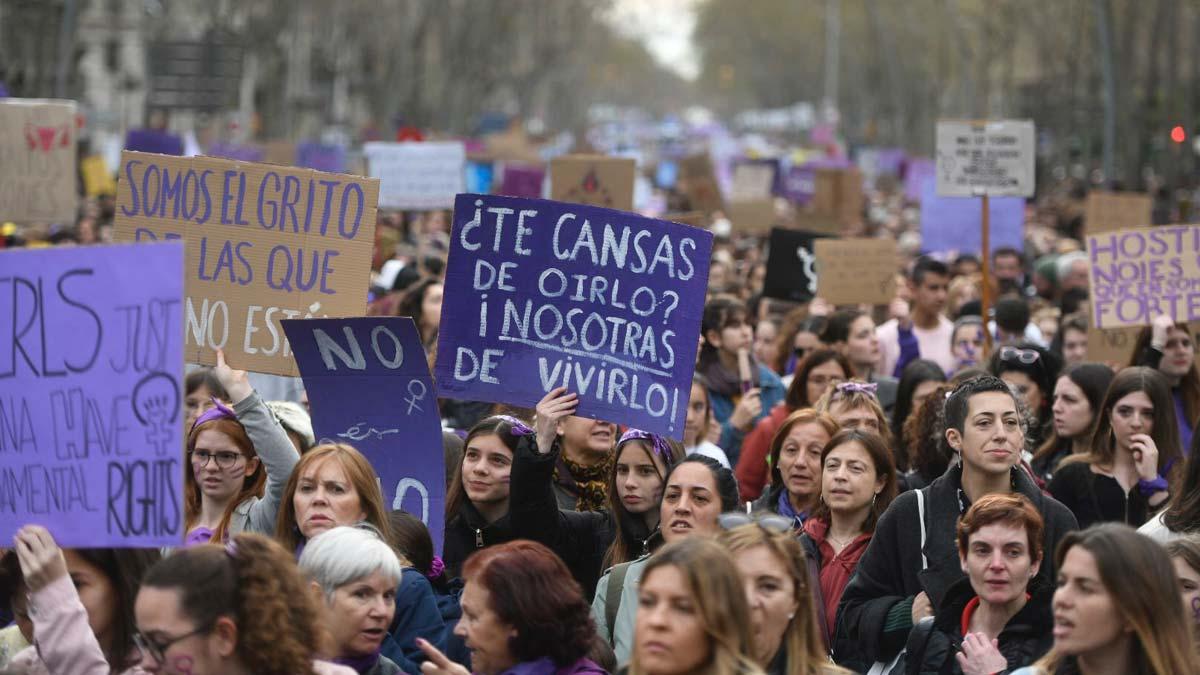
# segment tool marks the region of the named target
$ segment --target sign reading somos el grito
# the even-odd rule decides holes
[[[379,185],[376,179],[287,167],[200,157],[183,158],[126,151],[122,155],[115,221],[117,238],[124,241],[185,240],[187,244],[185,321],[186,329],[185,359],[190,362],[215,365],[215,349],[223,348],[231,366],[252,371],[295,376],[298,372],[279,320],[293,318],[356,316],[365,312]]]
[[[609,209],[544,200],[466,194],[457,196],[447,270],[435,374],[440,396],[532,406],[554,387],[564,386],[581,397],[578,413],[681,439],[698,343],[713,235],[708,231]]]
[[[1093,323],[1098,328],[1141,325],[1149,325],[1156,316],[1164,314],[1179,322],[1200,321],[1200,225],[1178,225],[1148,228],[1138,228],[1088,235],[1087,242],[1091,278]]]

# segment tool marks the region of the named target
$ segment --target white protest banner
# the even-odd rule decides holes
[[[21,223],[39,222],[73,224],[76,218],[77,198],[76,106],[74,101],[0,98],[0,222],[9,221]]]
[[[442,142],[407,142],[401,143],[379,142],[366,143],[362,149],[368,161],[370,175],[380,179],[379,207],[412,210],[448,209],[453,207],[455,195],[465,191],[466,152],[461,142]]]
[[[937,162],[936,191],[939,196],[954,197],[1001,196],[1032,196],[1035,189],[1035,171],[1034,167],[1035,135],[1034,123],[1030,120],[978,121],[939,121],[937,125],[936,142]]]
[[[1087,244],[1091,278],[1093,325],[1100,328],[1147,325],[1159,314],[1170,316],[1177,322],[1200,321],[1200,225],[1177,225],[1148,228],[1139,228],[1087,235]]]

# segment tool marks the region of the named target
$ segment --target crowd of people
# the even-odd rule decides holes
[[[1120,362],[1089,357],[1087,257],[1080,253],[1078,220],[1042,204],[1027,211],[1026,247],[993,249],[986,278],[977,255],[921,255],[910,203],[879,190],[847,233],[898,239],[897,296],[886,306],[831,306],[819,298],[796,304],[763,296],[765,253],[762,235],[735,231],[716,237],[682,442],[576,414],[578,394],[554,388],[531,410],[473,401],[441,401],[447,481],[442,551],[419,518],[387,507],[372,463],[352,445],[317,440],[302,396],[278,381],[233,369],[219,352],[215,367],[191,369],[186,382],[185,538],[176,550],[62,549],[39,523],[22,528],[4,554],[0,571],[0,672],[88,675],[101,673],[539,675],[606,673],[726,675],[868,673],[1176,674],[1200,672],[1200,380],[1190,327],[1157,316]],[[380,214],[369,314],[413,316],[431,363],[436,359],[449,219],[444,212]],[[7,245],[89,243],[105,237],[111,202],[87,209],[75,229],[5,232]],[[980,300],[985,283],[995,301],[985,317]]]

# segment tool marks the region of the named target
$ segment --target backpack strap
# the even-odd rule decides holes
[[[606,622],[610,639],[615,643],[615,636],[614,632],[617,614],[621,600],[624,582],[628,572],[631,562],[625,562],[613,566],[610,571],[609,583],[606,589],[605,603]]]

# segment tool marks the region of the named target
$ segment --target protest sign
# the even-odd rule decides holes
[[[707,154],[699,154],[687,157],[679,162],[678,184],[681,191],[688,197],[692,210],[708,213],[723,210],[724,205],[720,187],[717,181],[712,162]]]
[[[978,198],[964,198],[942,197],[936,194],[933,185],[927,183],[921,201],[921,251],[926,252],[968,252],[978,255],[982,249],[982,200]],[[989,198],[990,229],[989,252],[1001,247],[1010,247],[1023,251],[1024,200],[1017,197]]]
[[[151,547],[179,545],[183,536],[182,324],[184,246],[179,242],[147,245],[0,251],[0,315],[13,321],[0,332],[0,541],[11,542],[17,529],[29,523],[46,526],[61,547]]]
[[[611,208],[626,211],[632,211],[636,163],[634,159],[621,157],[608,157],[601,155],[565,155],[552,160],[550,166],[550,195],[553,200]]]
[[[699,212],[688,212],[684,213],[673,213],[664,215],[661,219],[697,228],[707,229],[709,225],[709,219],[707,215]]]
[[[751,200],[767,198],[772,196],[776,175],[776,163],[772,161],[757,161],[742,163],[735,166],[733,171],[730,200]]]
[[[774,200],[770,196],[763,198],[739,200],[730,200],[727,204],[727,215],[734,230],[744,232],[764,232],[777,222]]]
[[[127,132],[124,150],[139,152],[180,156],[184,155],[184,143],[181,137],[162,130],[154,129],[132,129]]]
[[[960,121],[938,121],[936,135],[937,168],[936,185],[937,195],[945,197],[1000,196],[1031,197],[1035,190],[1035,142],[1034,123],[1029,119],[980,122]]]
[[[467,194],[457,197],[447,268],[435,373],[440,396],[467,400],[494,401],[531,407],[548,391],[561,385],[580,395],[579,415],[621,423],[681,439],[694,366],[713,236],[707,231],[618,211],[559,202]]]
[[[379,207],[412,210],[427,210],[449,208],[453,205],[455,195],[463,191],[465,184],[465,151],[462,142],[412,142],[396,143],[372,142],[365,144],[363,150],[368,160],[370,176],[380,179]]]
[[[544,168],[538,165],[509,162],[502,162],[501,167],[501,178],[498,192],[502,195],[516,197],[538,198],[542,196],[542,189],[546,173]]]
[[[345,146],[336,144],[326,144],[314,142],[302,142],[296,145],[296,166],[313,169],[326,172],[341,173],[345,172],[347,162]]]
[[[833,216],[842,224],[852,224],[861,219],[864,201],[863,190],[863,174],[857,169],[817,168],[815,180],[815,193],[811,205],[814,212],[823,215]]]
[[[885,304],[890,302],[895,294],[895,280],[897,269],[897,250],[895,239],[861,238],[843,239],[821,239],[815,241],[813,249],[816,259],[816,271],[818,276],[817,295],[834,305],[845,304]]]
[[[780,191],[781,195],[799,205],[806,205],[812,200],[816,190],[816,169],[813,165],[791,165],[780,179]]]
[[[1138,193],[1122,193],[1098,191],[1090,191],[1087,196],[1085,209],[1084,224],[1087,234],[1098,234],[1116,230],[1152,226],[1152,200],[1149,195]]]
[[[265,157],[265,152],[263,147],[251,144],[242,144],[222,141],[211,144],[205,153],[206,156],[250,162],[263,162]]]
[[[912,201],[920,201],[928,186],[936,184],[936,164],[933,160],[926,158],[913,158],[908,163],[904,178],[905,196]],[[935,192],[934,188],[929,188],[931,193]]]
[[[338,319],[284,320],[283,326],[298,363],[312,411],[313,430],[317,438],[352,445],[368,459],[378,475],[386,504],[391,510],[402,509],[422,519],[434,539],[435,551],[440,551],[444,529],[445,469],[440,417],[436,394],[416,325],[409,317],[371,317]]]
[[[298,374],[279,321],[288,318],[355,316],[364,314],[376,218],[379,180],[360,177],[202,157],[182,158],[127,152],[122,154],[114,233],[121,241],[149,241],[182,238],[187,244],[185,320],[186,326],[185,358],[189,362],[214,364],[216,348],[223,348],[230,364],[237,368],[281,375]]]
[[[797,302],[807,301],[816,295],[818,283],[814,242],[823,235],[800,230],[780,228],[773,228],[770,233],[768,258],[764,282],[763,295],[767,297]]]
[[[1103,329],[1089,325],[1088,336],[1087,361],[1103,363],[1116,363],[1123,367],[1132,364],[1136,355],[1134,349],[1139,333],[1144,330],[1144,326],[1129,326]],[[1188,332],[1192,337],[1194,346],[1200,345],[1200,321],[1188,322]]]
[[[116,182],[113,172],[109,169],[104,157],[97,155],[91,155],[80,159],[80,171],[83,179],[85,194],[90,197],[97,197],[102,195],[115,196],[116,192]]]
[[[271,164],[283,166],[293,166],[296,162],[296,145],[290,141],[282,140],[269,140],[261,144],[261,149],[263,154],[262,161]]]
[[[794,212],[789,229],[794,229],[823,235],[836,236],[841,235],[842,225],[835,216],[822,214],[805,209],[798,209]]]
[[[11,221],[20,223],[43,222],[73,224],[76,217],[76,110],[74,101],[59,101],[9,98],[0,100],[0,221]]]
[[[1200,226],[1179,225],[1129,229],[1087,236],[1087,248],[1090,266],[1093,325],[1100,328],[1147,325],[1159,314],[1170,316],[1177,322],[1200,321]]]

